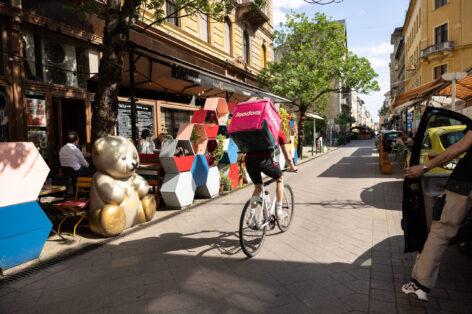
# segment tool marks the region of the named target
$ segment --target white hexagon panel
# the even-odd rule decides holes
[[[207,178],[205,184],[197,188],[196,193],[198,195],[205,198],[212,198],[218,195],[219,194],[220,182],[220,174],[218,168],[219,167],[210,167],[209,170]]]
[[[1,193],[0,202],[0,207],[33,201],[36,201],[49,172],[48,166],[33,143],[29,142],[8,142],[4,143],[0,143],[0,189]]]
[[[160,190],[163,199],[167,206],[172,207],[179,208],[183,208],[189,206],[193,203],[194,198],[196,189],[196,185],[194,181],[192,173],[190,172],[184,172],[177,174],[166,174],[165,178]]]

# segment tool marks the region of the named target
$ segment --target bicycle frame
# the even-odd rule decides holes
[[[269,193],[266,189],[264,183],[261,187],[261,193],[259,197],[262,199],[262,205],[263,215],[259,218],[264,220],[262,221],[258,221],[259,228],[264,228],[270,223],[270,219],[275,213],[276,197],[271,198]],[[266,196],[265,198],[266,192],[269,197],[271,201],[270,208],[266,201]]]

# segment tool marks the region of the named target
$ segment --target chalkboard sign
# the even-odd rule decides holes
[[[131,103],[121,102],[118,105],[117,135],[128,138],[132,138],[131,117]],[[154,122],[153,107],[151,106],[136,104],[136,108],[137,114],[136,119],[136,123],[138,131],[138,137],[141,133],[145,128],[153,132],[154,130]]]

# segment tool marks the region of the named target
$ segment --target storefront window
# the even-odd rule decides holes
[[[177,134],[179,128],[181,124],[190,122],[192,117],[193,113],[192,111],[170,109],[166,108],[162,108],[161,111],[162,115],[161,122],[161,131],[170,135],[175,138]]]
[[[46,106],[46,102],[44,96],[29,95],[25,96],[27,114],[28,140],[34,143],[43,157],[47,159],[47,123]]]

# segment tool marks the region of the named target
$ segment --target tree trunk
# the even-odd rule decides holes
[[[121,0],[108,0],[106,7],[103,46],[103,54],[99,64],[98,83],[97,90],[92,105],[92,142],[101,137],[114,133],[117,119],[118,97],[118,89],[122,79],[123,63],[124,55],[126,51],[129,37],[129,32],[133,8],[126,7],[126,0],[122,10]]]
[[[304,130],[306,119],[306,109],[300,107],[299,117],[298,134],[298,142],[297,149],[298,155],[300,159],[303,159],[303,150]]]

